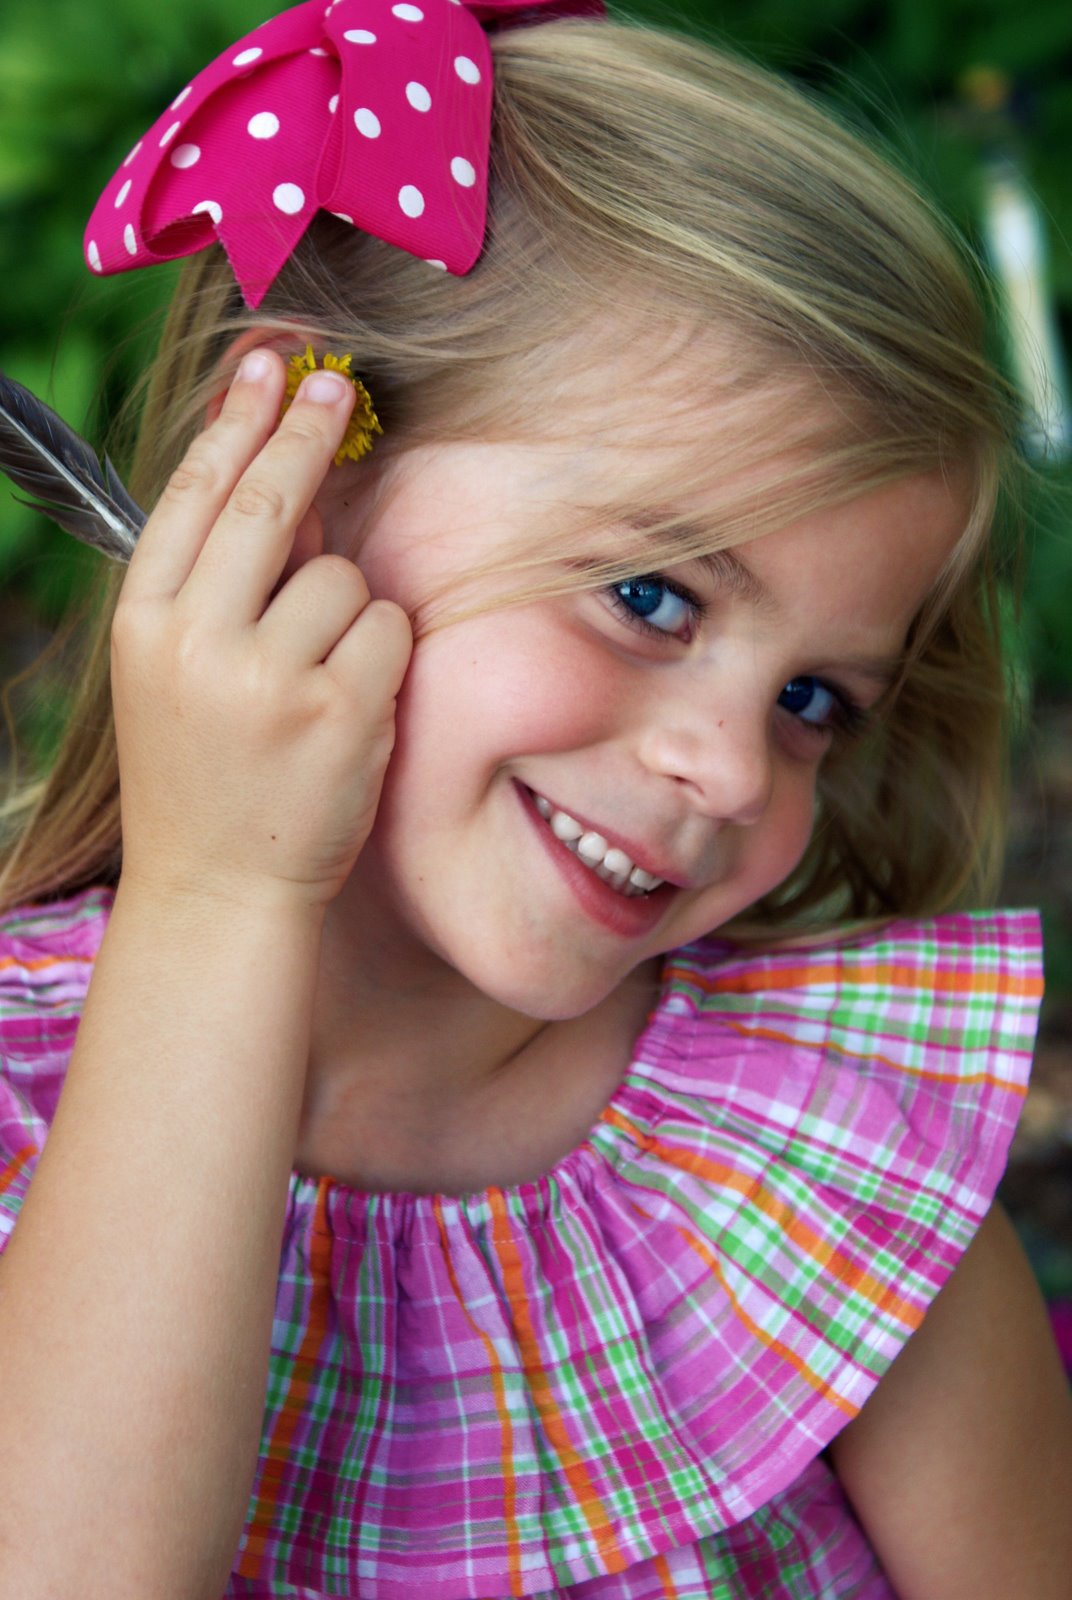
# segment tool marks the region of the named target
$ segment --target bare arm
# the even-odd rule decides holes
[[[830,1447],[834,1465],[901,1600],[1068,1600],[1072,1593],[1072,1398],[1055,1349],[1039,1292],[1007,1216],[996,1205],[925,1319],[861,1413]]]
[[[319,544],[306,511],[336,448],[350,407],[295,404],[276,433],[283,365],[273,356],[266,380],[238,384],[145,528],[121,597],[113,631],[113,679],[123,800],[124,870],[55,1123],[0,1273],[0,1594],[44,1600],[218,1600],[233,1562],[256,1462],[285,1199],[301,1104],[324,908],[347,874],[371,823],[392,739],[394,699],[409,652],[408,626],[397,608],[371,605],[357,569],[334,558],[306,560],[276,592],[303,517],[306,547]]]
[[[119,890],[56,1122],[0,1272],[0,1594],[28,1596],[214,1597],[221,1594],[237,1546],[256,1459],[283,1214],[307,1044],[309,998],[319,942],[315,917],[267,916],[193,901],[169,904],[124,885]]]

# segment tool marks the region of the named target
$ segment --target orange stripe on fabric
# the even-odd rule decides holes
[[[872,1062],[920,1080],[931,1082],[962,1085],[983,1084],[1025,1099],[1028,1091],[1026,1083],[1017,1083],[992,1073],[942,1073],[888,1058],[873,1052],[851,1051],[840,1044],[830,1046],[844,1059]],[[799,1046],[802,1042],[798,1036],[765,1026],[750,1026],[737,1017],[727,1015],[721,1018],[729,1030],[741,1037]]]
[[[654,1558],[654,1567],[663,1589],[664,1600],[678,1600],[678,1590],[672,1578],[667,1560],[662,1554]]]
[[[851,1419],[858,1414],[859,1408],[846,1400],[834,1390],[794,1351],[780,1340],[771,1336],[746,1312],[726,1279],[716,1255],[702,1240],[679,1227],[677,1230],[686,1243],[697,1253],[718,1280],[739,1319],[758,1342],[794,1367],[811,1388]],[[640,1207],[633,1207],[643,1216],[647,1216]]]
[[[608,1516],[596,1492],[583,1460],[571,1442],[566,1425],[552,1393],[549,1377],[540,1359],[539,1348],[524,1287],[520,1256],[511,1233],[502,1189],[492,1188],[487,1191],[493,1217],[492,1240],[502,1269],[505,1289],[511,1308],[524,1370],[535,1405],[582,1513],[595,1537],[600,1554],[610,1574],[622,1571],[630,1564],[617,1545]]]
[[[0,1170],[0,1192],[6,1191],[29,1165],[32,1160],[39,1153],[36,1145],[29,1145],[20,1149]]]
[[[508,1567],[511,1595],[522,1596],[525,1592],[520,1556],[521,1542],[516,1517],[516,1478],[513,1461],[513,1437],[512,1424],[506,1404],[502,1367],[491,1339],[469,1314],[454,1269],[440,1200],[437,1195],[432,1202],[450,1284],[462,1313],[483,1344],[491,1372],[494,1400],[501,1431],[501,1466],[504,1516],[508,1551]]]
[[[670,975],[707,993],[755,993],[831,983],[853,988],[865,984],[914,991],[926,990],[944,994],[973,995],[993,994],[1037,998],[1043,994],[1044,984],[1042,977],[975,971],[961,972],[939,968],[923,968],[906,963],[886,962],[847,965],[826,961],[789,968],[750,969],[708,978],[689,966],[669,964]]]
[[[92,965],[96,955],[75,955],[68,954],[61,956],[46,956],[28,960],[15,957],[0,957],[0,970],[15,968],[28,971],[40,971],[55,967],[88,964]]]
[[[684,1151],[644,1133],[612,1106],[603,1112],[603,1120],[627,1133],[637,1144],[671,1165],[746,1196],[822,1269],[831,1271],[833,1276],[886,1313],[891,1313],[906,1326],[916,1328],[924,1315],[917,1307],[895,1295],[893,1291],[844,1255],[796,1217],[787,1205],[753,1179],[723,1163],[713,1161],[692,1151]]]
[[[257,1501],[248,1524],[245,1546],[234,1569],[238,1576],[253,1578],[261,1575],[260,1564],[271,1527],[273,1512],[279,1500],[284,1466],[288,1459],[296,1430],[315,1380],[315,1361],[326,1333],[330,1303],[330,1268],[332,1240],[327,1219],[327,1197],[333,1181],[325,1176],[319,1183],[314,1224],[311,1233],[309,1264],[311,1283],[308,1325],[300,1347],[293,1361],[291,1380],[268,1445]]]

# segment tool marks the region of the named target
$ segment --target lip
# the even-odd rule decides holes
[[[606,883],[587,867],[555,837],[535,806],[533,792],[520,783],[515,783],[522,807],[546,853],[566,883],[580,907],[590,919],[623,938],[636,939],[650,932],[663,917],[669,900],[677,891],[677,886],[668,881],[643,896],[625,896]]]
[[[569,807],[561,806],[550,796],[540,791],[540,795],[556,810],[560,810],[575,820],[587,832],[594,832],[606,839],[609,845],[622,851],[641,870],[679,889],[688,889],[692,884],[667,866],[645,855],[642,847],[625,837],[609,830],[603,824],[594,822]],[[530,803],[534,805],[536,791],[519,784]]]

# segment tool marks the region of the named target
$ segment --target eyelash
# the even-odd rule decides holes
[[[604,592],[612,610],[628,626],[660,640],[676,639],[682,642],[691,640],[694,628],[704,620],[710,608],[685,586],[670,580],[659,573],[648,573],[607,586]],[[689,632],[687,638],[656,626],[629,607],[619,592],[624,584],[646,582],[659,585],[687,605],[689,613]],[[830,720],[824,723],[809,722],[801,716],[793,716],[796,726],[821,738],[830,732],[847,741],[858,737],[865,731],[871,720],[869,711],[862,707],[846,691],[834,684],[809,674],[801,674],[801,678],[809,679],[834,698],[834,709]]]
[[[607,586],[604,592],[613,610],[628,625],[639,629],[650,636],[661,640],[676,639],[682,642],[688,642],[692,636],[693,629],[703,622],[710,608],[686,587],[669,579],[658,573],[645,573]],[[688,606],[690,630],[686,640],[680,635],[656,626],[629,607],[619,592],[627,583],[642,582],[657,584]]]
[[[833,697],[834,704],[830,720],[824,723],[807,722],[802,716],[794,716],[794,721],[797,726],[820,737],[830,733],[842,740],[851,740],[860,736],[865,732],[872,720],[871,714],[844,691],[823,679],[804,674],[799,676],[808,678]]]

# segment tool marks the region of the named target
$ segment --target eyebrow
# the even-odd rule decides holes
[[[848,657],[836,663],[837,672],[845,672],[867,679],[875,683],[881,694],[891,689],[903,671],[906,663],[903,654],[898,656]]]
[[[683,561],[693,560],[709,572],[718,583],[740,597],[765,610],[771,609],[773,602],[769,592],[752,570],[731,550],[725,549],[692,556],[683,553]]]
[[[684,547],[679,554],[671,553],[669,560],[671,564],[695,564],[705,570],[719,586],[765,610],[772,609],[772,597],[764,584],[730,547],[698,552],[687,547],[705,539],[705,531],[699,524],[682,521],[669,513],[632,513],[624,520],[640,534],[653,534],[656,530],[669,541],[679,541]]]

